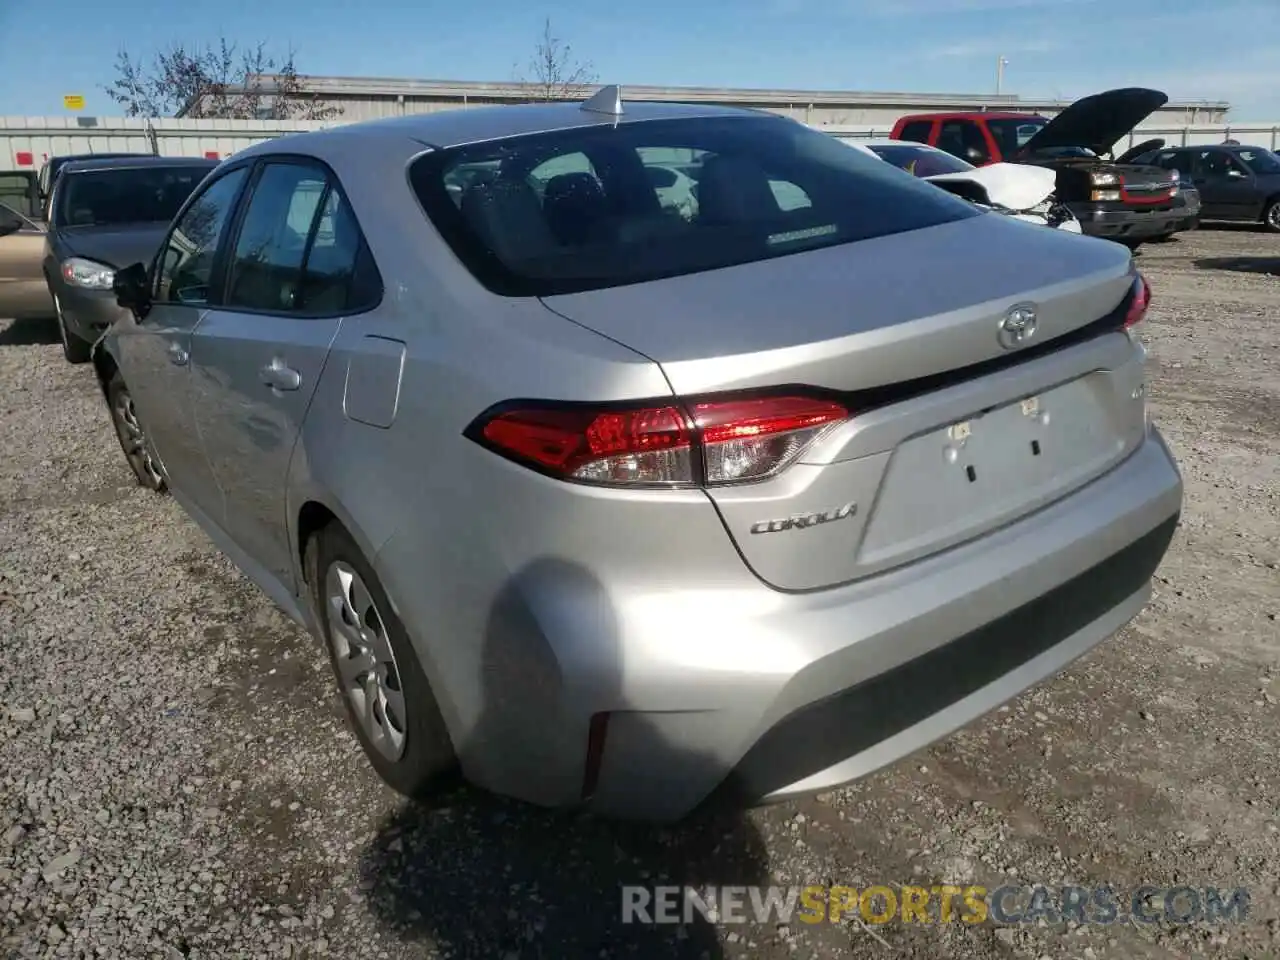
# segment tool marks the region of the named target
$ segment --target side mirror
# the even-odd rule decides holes
[[[21,230],[25,225],[24,221],[18,217],[13,215],[6,211],[0,211],[0,237],[11,235]]]
[[[140,261],[118,271],[114,276],[112,288],[119,306],[130,311],[140,318],[144,317],[151,307],[150,286],[147,269]]]

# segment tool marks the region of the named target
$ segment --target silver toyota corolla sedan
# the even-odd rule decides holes
[[[922,747],[1060,670],[1138,614],[1181,512],[1181,475],[1144,409],[1144,350],[1134,331],[1151,297],[1126,248],[993,215],[787,118],[715,107],[628,103],[611,87],[586,102],[483,108],[358,124],[264,142],[219,165],[181,209],[154,263],[121,270],[115,290],[132,313],[100,340],[94,361],[123,447],[140,483],[170,492],[255,584],[325,643],[355,731],[377,773],[403,794],[422,796],[458,770],[477,785],[543,805],[579,805],[607,815],[669,821],[705,804],[764,802],[841,785]],[[674,169],[690,197],[661,189]]]

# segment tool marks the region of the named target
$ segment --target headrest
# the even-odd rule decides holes
[[[544,217],[537,195],[527,183],[517,180],[496,180],[471,186],[463,195],[460,210],[467,222],[488,247],[502,260],[519,260],[544,255],[557,245]]]
[[[699,220],[712,223],[734,223],[771,218],[777,216],[779,208],[765,170],[751,159],[741,156],[722,155],[713,157],[704,162],[698,186]]]

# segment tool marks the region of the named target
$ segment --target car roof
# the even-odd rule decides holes
[[[71,174],[81,172],[120,169],[133,169],[151,167],[175,167],[179,166],[202,167],[211,169],[219,164],[220,160],[198,157],[167,157],[148,155],[135,155],[131,156],[87,158],[67,162],[63,167],[61,173]]]
[[[915,120],[937,120],[981,117],[989,119],[1003,119],[1042,120],[1047,119],[1039,114],[1033,114],[1013,112],[987,111],[970,110],[968,111],[951,111],[920,113],[902,116],[896,122],[896,126]]]
[[[236,155],[237,159],[262,154],[288,153],[291,147],[300,152],[322,155],[355,147],[365,148],[374,143],[411,143],[439,149],[529,134],[579,128],[612,126],[659,120],[726,117],[772,119],[781,122],[798,122],[766,111],[708,105],[659,102],[624,102],[621,116],[584,111],[582,101],[470,107],[352,123],[318,131],[292,134],[250,146]]]

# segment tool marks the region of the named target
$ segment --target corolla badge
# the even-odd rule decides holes
[[[851,502],[829,511],[795,515],[790,517],[756,522],[749,528],[752,534],[774,533],[814,527],[818,525],[848,518],[857,514],[857,503]]]
[[[997,334],[1000,345],[1006,349],[1015,349],[1025,345],[1035,334],[1037,327],[1037,313],[1035,303],[1020,303],[1010,308],[1000,321]]]

